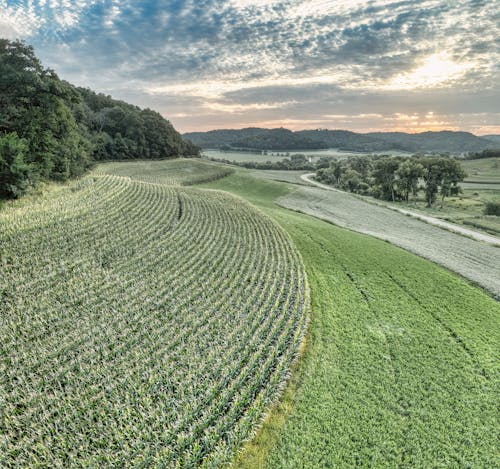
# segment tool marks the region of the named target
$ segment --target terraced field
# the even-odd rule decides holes
[[[0,467],[157,467],[219,466],[230,459],[236,447],[249,437],[269,405],[279,396],[302,338],[306,322],[307,292],[302,264],[288,236],[277,224],[242,200],[225,193],[179,187],[188,179],[174,180],[175,186],[138,182],[125,177],[94,175],[71,185],[58,188],[40,198],[8,204],[0,213],[0,310]],[[154,164],[144,178],[154,178]]]

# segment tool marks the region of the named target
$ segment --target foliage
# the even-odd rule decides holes
[[[382,156],[378,157],[357,156],[341,161],[331,161],[329,167],[318,170],[316,177],[318,181],[335,186],[344,190],[365,195],[372,195],[378,198],[391,201],[402,200],[409,202],[410,194],[415,199],[420,190],[424,190],[429,207],[433,204],[439,192],[443,198],[458,194],[460,190],[458,183],[464,179],[466,174],[457,160],[446,157],[392,157]],[[418,185],[422,180],[423,186]]]
[[[484,215],[489,215],[500,216],[500,202],[495,202],[489,201],[491,202],[486,202],[484,210]]]
[[[7,196],[18,197],[26,193],[31,184],[33,177],[31,165],[25,162],[25,157],[27,146],[25,140],[19,138],[15,132],[2,135],[0,135],[0,193]]]
[[[159,114],[148,109],[143,110],[107,96],[97,94],[89,90],[77,88],[59,79],[55,72],[42,66],[31,47],[22,42],[0,39],[0,137],[16,133],[26,147],[21,158],[30,168],[20,170],[20,166],[3,165],[0,180],[16,179],[16,187],[1,186],[0,191],[8,195],[21,195],[35,180],[46,179],[64,180],[81,175],[91,167],[94,160],[140,158],[148,159],[181,156],[199,156],[198,149],[188,141],[184,141],[168,121]]]
[[[277,224],[244,201],[229,194],[170,185],[132,180],[128,177],[93,174],[36,199],[17,201],[0,212],[0,309],[3,315],[0,325],[0,435],[0,467],[199,467],[221,467],[252,433],[271,403],[279,397],[305,329],[307,301],[304,269],[289,237]],[[124,162],[131,177],[141,178],[139,170]]]
[[[500,157],[500,149],[487,149],[480,152],[473,152],[468,154],[465,158],[466,159],[471,160],[480,159]]]

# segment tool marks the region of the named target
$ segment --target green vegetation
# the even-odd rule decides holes
[[[85,89],[77,88],[62,80],[51,70],[44,68],[35,56],[32,48],[21,42],[0,39],[0,196],[17,197],[26,193],[38,180],[62,180],[81,175],[90,168],[94,160],[142,158],[148,159],[181,156],[198,156],[198,149],[189,142],[183,140],[178,132],[159,114],[148,109],[142,110],[137,107]]]
[[[54,185],[41,195],[6,203],[0,214],[0,311],[0,467],[171,467],[220,467],[253,432],[264,413],[280,394],[303,335],[306,322],[307,292],[302,264],[285,230],[243,200],[225,193],[136,181],[126,177],[93,174],[69,185]],[[131,177],[138,177],[138,168],[124,164]],[[184,177],[182,167],[174,176]]]
[[[171,185],[178,185],[187,186],[204,182],[208,182],[219,179],[233,173],[234,168],[214,164],[209,162],[197,160],[179,158],[179,159],[155,161],[113,162],[100,164],[96,169],[96,173],[101,174],[109,174],[128,177],[133,179],[147,182]]]
[[[262,430],[235,462],[236,467],[260,468],[387,467],[496,467],[498,432],[496,403],[498,392],[499,303],[446,270],[382,241],[341,229],[314,218],[285,210],[273,204],[273,199],[288,196],[290,186],[274,182],[261,181],[240,173],[205,186],[225,190],[243,197],[257,205],[276,220],[292,237],[305,263],[311,289],[312,313],[305,354],[282,401],[270,414]]]
[[[415,201],[420,190],[424,192],[427,206],[432,207],[439,193],[442,203],[447,196],[459,194],[460,190],[458,183],[463,180],[466,175],[458,161],[450,158],[422,157],[381,157],[355,156],[343,161],[331,161],[328,167],[318,169],[316,179],[322,183],[331,185],[347,191],[365,195],[371,195],[377,198],[390,201],[403,200],[408,204],[411,195]]]

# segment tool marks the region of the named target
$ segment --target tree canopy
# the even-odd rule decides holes
[[[170,123],[155,111],[140,108],[88,89],[78,88],[59,78],[54,71],[44,67],[35,55],[33,48],[23,42],[0,39],[0,193],[16,197],[21,195],[38,180],[63,180],[83,174],[94,161],[131,158],[149,159],[182,156],[199,156],[199,149],[190,142],[183,139]]]

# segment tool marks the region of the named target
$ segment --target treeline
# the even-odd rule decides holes
[[[419,192],[423,192],[428,206],[431,207],[439,194],[444,202],[445,197],[459,194],[462,188],[457,184],[465,178],[466,174],[457,159],[438,157],[377,157],[357,156],[342,160],[332,161],[328,167],[317,171],[316,179],[320,182],[334,186],[347,191],[391,201],[405,201],[416,200]]]
[[[82,174],[91,167],[94,161],[132,158],[151,159],[179,156],[199,156],[199,149],[189,141],[185,141],[169,122],[158,113],[148,109],[142,110],[137,107],[87,89],[78,88],[65,81],[59,79],[55,72],[42,66],[31,47],[22,42],[0,39],[0,193],[12,197],[19,197],[40,180],[65,180]]]
[[[497,157],[500,157],[500,149],[489,149],[478,152],[468,153],[465,158],[465,159],[470,160],[481,159]]]

